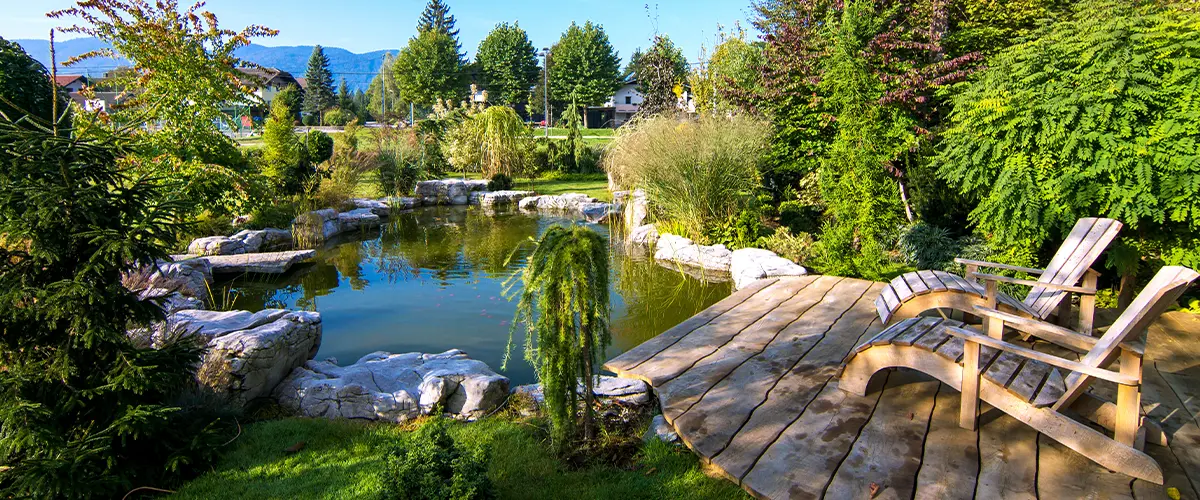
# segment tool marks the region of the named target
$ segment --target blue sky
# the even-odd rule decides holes
[[[702,44],[711,46],[719,24],[730,27],[737,21],[749,28],[750,0],[673,0],[650,3],[648,16],[645,1],[603,0],[561,0],[537,2],[470,0],[448,0],[452,12],[456,17],[463,47],[472,57],[479,42],[497,22],[519,21],[537,47],[550,46],[573,20],[579,23],[590,20],[603,24],[621,58],[626,60],[635,47],[645,47],[656,30],[669,35],[692,61],[697,60]],[[280,46],[317,44],[348,49],[353,52],[401,48],[414,33],[416,21],[425,4],[424,0],[208,0],[207,9],[215,13],[224,28],[239,28],[249,24],[262,24],[281,31],[278,37],[257,41],[263,45]],[[10,39],[47,38],[48,30],[60,23],[44,17],[46,11],[73,5],[71,0],[0,0],[0,36]],[[180,0],[181,5],[191,0]]]

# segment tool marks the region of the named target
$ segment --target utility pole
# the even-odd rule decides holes
[[[544,136],[548,141],[550,124],[550,115],[551,115],[548,102],[549,91],[548,82],[548,59],[550,52],[548,48],[543,48],[541,54],[544,59],[544,68],[543,72],[544,80],[543,92],[544,96]]]

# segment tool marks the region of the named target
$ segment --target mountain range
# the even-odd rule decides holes
[[[344,78],[351,91],[360,89],[365,90],[374,76],[379,72],[385,53],[397,51],[381,50],[358,54],[337,47],[324,47],[324,51],[330,62],[330,69],[334,77],[335,84]],[[77,38],[64,41],[56,41],[55,50],[60,74],[82,74],[93,77],[100,77],[107,71],[122,65],[129,65],[129,61],[124,59],[92,59],[71,67],[64,67],[63,63],[70,58],[92,51],[111,47],[107,43],[95,38]],[[252,44],[237,50],[238,57],[265,67],[276,68],[291,73],[298,78],[304,76],[313,46],[279,46],[275,47]],[[19,44],[31,56],[49,68],[50,62],[48,40],[18,39],[13,41]]]

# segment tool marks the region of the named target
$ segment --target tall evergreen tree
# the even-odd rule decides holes
[[[321,46],[316,45],[310,57],[305,77],[307,81],[307,86],[305,90],[304,111],[311,114],[319,114],[336,103],[333,84],[332,75],[329,69],[329,60]]]
[[[12,120],[16,121],[27,113],[45,123],[52,119],[53,99],[55,92],[50,83],[49,73],[43,65],[29,56],[20,45],[0,38],[0,112],[6,115]],[[60,112],[66,108],[66,101],[59,91],[58,100],[58,108]]]
[[[451,36],[457,39],[459,32],[455,27],[456,20],[454,16],[449,14],[449,6],[440,0],[431,0],[426,6],[419,20],[417,28],[418,32],[431,31],[437,31]]]
[[[480,44],[477,52],[476,59],[481,81],[489,93],[489,101],[510,106],[528,101],[531,88],[536,84],[539,74],[536,52],[525,31],[516,24],[501,23],[497,25]]]
[[[354,109],[354,103],[352,95],[349,91],[344,77],[340,82],[337,94],[337,105],[344,110],[353,111]]]

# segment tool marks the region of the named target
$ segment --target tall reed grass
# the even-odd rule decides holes
[[[704,242],[709,229],[725,223],[747,206],[753,190],[759,186],[759,164],[767,147],[770,129],[767,123],[749,116],[686,118],[662,115],[636,121],[622,129],[605,155],[604,166],[616,185],[622,188],[642,188],[647,192],[655,218],[692,239]]]

